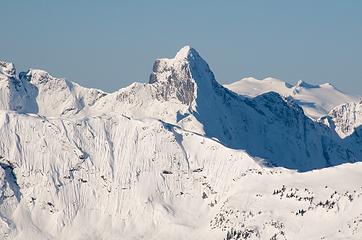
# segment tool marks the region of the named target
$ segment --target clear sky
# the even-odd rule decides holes
[[[14,62],[18,70],[25,70],[31,67],[44,69],[56,76],[77,82],[84,86],[100,88],[106,91],[114,91],[135,81],[147,82],[155,57],[172,57],[183,45],[191,45],[205,58],[214,72],[218,81],[222,83],[232,82],[248,76],[263,78],[270,76],[282,79],[291,83],[301,80],[311,83],[320,83],[329,82],[345,92],[362,94],[362,0],[305,0],[301,1],[293,0],[227,0],[222,1],[186,0],[179,1],[153,0],[114,1],[68,0],[57,1],[53,0],[0,0],[0,59]]]

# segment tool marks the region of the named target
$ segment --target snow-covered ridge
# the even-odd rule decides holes
[[[323,122],[311,121],[304,113],[296,99],[292,99],[270,92],[259,95],[255,98],[245,97],[238,95],[219,84],[215,79],[214,75],[206,62],[195,49],[187,46],[179,51],[174,58],[164,58],[156,60],[148,84],[137,83],[113,93],[107,94],[95,89],[88,89],[63,79],[58,79],[41,70],[33,70],[20,74],[20,78],[8,78],[8,87],[2,89],[3,93],[1,97],[3,110],[14,110],[18,112],[38,114],[47,117],[59,117],[71,119],[80,119],[86,117],[91,117],[121,115],[137,119],[157,119],[180,127],[185,130],[211,138],[216,139],[225,146],[235,149],[242,149],[247,151],[253,156],[265,159],[268,164],[295,169],[303,171],[350,162],[358,161],[361,157],[358,144],[350,144],[338,130]],[[300,81],[293,87],[279,80],[269,78],[263,81],[249,79],[245,80],[253,85],[259,84],[262,89],[266,86],[287,90],[292,90],[294,95],[307,91],[338,91],[328,85],[314,86]],[[352,126],[358,128],[359,121]],[[359,136],[350,134],[353,139]],[[325,97],[331,96],[327,93]]]
[[[6,71],[1,70],[0,76],[2,76],[2,80],[0,84],[1,97],[0,104],[2,110],[11,110],[23,113],[33,113],[49,117],[55,117],[78,114],[79,112],[86,113],[90,107],[98,100],[107,94],[97,89],[86,88],[82,87],[75,83],[62,79],[55,78],[45,71],[35,69],[31,69],[26,72],[20,72],[18,78],[16,75],[16,70],[13,64],[7,64],[8,67]]]
[[[3,64],[0,73],[0,239],[200,239],[336,239],[362,239],[362,188],[359,184],[362,180],[362,139],[358,129],[361,123],[360,103],[343,105],[318,122],[308,117],[295,99],[268,91],[253,98],[242,96],[220,85],[206,62],[195,49],[185,46],[173,58],[156,60],[148,83],[136,83],[110,94],[98,90],[85,88],[67,80],[56,78],[42,70],[30,70],[17,75],[12,64]],[[270,79],[271,86],[291,87],[282,82]],[[301,82],[295,88],[319,89]],[[321,226],[320,220],[327,219]],[[319,88],[332,88],[326,85]]]
[[[300,80],[294,85],[290,84],[278,79],[272,78],[267,78],[260,80],[250,77],[224,86],[237,93],[245,96],[254,97],[261,94],[272,91],[276,92],[283,96],[290,97],[296,101],[304,110],[306,114],[312,118],[317,119],[328,114],[333,108],[344,103],[359,101],[362,98],[356,96],[348,95],[342,92],[329,83],[318,85],[310,84]]]

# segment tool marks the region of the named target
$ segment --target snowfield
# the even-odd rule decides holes
[[[208,65],[194,48],[185,46],[171,59],[162,58],[155,61],[148,84],[136,83],[112,93],[82,87],[64,79],[55,78],[45,71],[33,69],[17,74],[13,64],[0,61],[0,239],[234,239],[362,239],[362,138],[360,126],[362,122],[362,102],[342,93],[330,86],[311,87],[301,82],[294,87],[276,79],[256,80],[251,79],[224,87],[218,83]]]
[[[294,86],[281,80],[273,78],[267,78],[260,80],[250,77],[233,83],[225,85],[225,87],[241,95],[252,97],[272,91],[276,92],[285,97],[289,97],[298,103],[303,109],[306,115],[314,119],[317,119],[328,114],[336,106],[351,102],[356,102],[362,99],[361,97],[348,95],[338,90],[332,85],[328,83],[317,85],[313,85],[299,80]]]

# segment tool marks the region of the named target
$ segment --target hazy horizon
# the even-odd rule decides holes
[[[296,3],[285,1],[231,1],[227,4],[217,1],[201,2],[184,1],[180,3],[170,3],[166,1],[144,2],[140,1],[126,2],[109,1],[105,3],[93,1],[66,1],[50,3],[42,0],[29,2],[14,1],[2,3],[2,35],[0,43],[0,59],[13,62],[19,72],[31,68],[42,68],[57,77],[62,77],[88,87],[93,87],[108,91],[114,91],[133,82],[147,82],[155,58],[173,57],[179,49],[185,45],[193,46],[209,64],[220,84],[230,83],[246,77],[254,77],[260,79],[271,77],[277,78],[293,84],[300,80],[314,84],[319,84],[329,82],[345,92],[359,95],[362,91],[362,16],[360,12],[362,1],[341,2],[335,1],[307,1]]]

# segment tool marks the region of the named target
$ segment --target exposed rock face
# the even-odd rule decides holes
[[[0,61],[0,73],[1,73],[9,77],[15,77],[16,75],[16,71],[15,67],[13,63],[9,63],[2,61]]]
[[[335,129],[338,134],[342,137],[344,138],[354,133],[356,129],[362,125],[362,101],[358,102],[347,103],[334,108],[330,113],[330,116],[335,125]]]
[[[158,90],[161,96],[166,100],[173,98],[177,98],[182,103],[190,106],[197,96],[197,87],[199,86],[204,88],[207,85],[215,84],[215,80],[214,76],[206,62],[200,57],[196,50],[188,46],[182,48],[173,59],[157,59],[154,64],[152,74],[151,72],[149,83],[159,85]]]
[[[135,83],[110,95],[95,89],[87,89],[67,80],[54,77],[42,70],[30,70],[17,77],[11,64],[2,64],[0,75],[0,239],[143,239],[299,239],[322,239],[326,236],[336,236],[340,238],[361,239],[362,186],[357,186],[362,180],[362,164],[338,166],[343,163],[362,161],[362,143],[357,130],[360,124],[361,103],[350,104],[335,110],[320,122],[311,120],[295,101],[271,91],[253,98],[240,96],[218,84],[208,65],[195,50],[187,46],[179,51],[174,59],[160,59],[155,62],[149,84]],[[322,227],[319,223],[321,217],[329,220]],[[300,83],[298,87],[302,92],[307,85]],[[305,172],[299,174],[286,168]]]
[[[171,98],[176,98],[182,103],[190,106],[194,99],[195,95],[195,84],[192,78],[188,63],[186,61],[181,63],[177,62],[176,69],[171,65],[170,67],[170,61],[164,60],[156,60],[153,67],[153,72],[150,76],[150,84],[159,84],[159,93],[162,97],[166,101]]]
[[[335,165],[347,162],[359,161],[361,157],[361,147],[354,142],[347,139],[343,140],[335,133],[335,129],[307,117],[293,99],[281,97],[278,93],[269,92],[253,98],[243,97],[234,93],[217,83],[213,74],[208,65],[193,48],[186,46],[179,51],[173,59],[157,59],[153,67],[149,84],[134,84],[127,88],[111,94],[106,94],[94,89],[86,89],[66,80],[56,78],[44,71],[38,70],[30,70],[19,79],[8,81],[12,94],[5,93],[8,88],[3,88],[5,92],[2,96],[6,98],[9,106],[3,109],[15,110],[24,113],[34,113],[49,117],[55,117],[59,116],[78,119],[87,116],[95,116],[119,114],[133,118],[153,118],[177,125],[186,130],[212,138],[218,139],[222,144],[230,148],[247,150],[251,155],[264,159],[266,163],[275,166],[280,166],[303,171]],[[297,87],[313,87],[300,81]],[[354,123],[346,122],[347,127]]]

